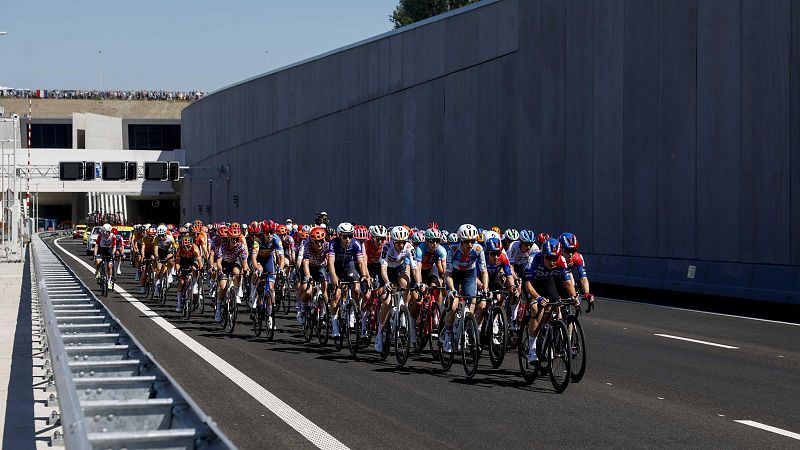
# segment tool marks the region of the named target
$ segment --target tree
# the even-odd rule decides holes
[[[398,5],[390,18],[396,29],[449,11],[455,9],[474,3],[479,0],[400,0]]]

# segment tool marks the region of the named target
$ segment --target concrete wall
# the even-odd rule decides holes
[[[206,168],[185,184],[183,201],[189,211],[212,209],[204,218],[216,220],[290,216],[301,222],[310,220],[315,210],[324,209],[337,221],[423,224],[433,218],[451,229],[461,222],[532,228],[553,233],[568,230],[579,234],[595,280],[800,303],[800,0],[501,0],[472,7],[223,89],[184,109],[182,116],[182,140],[190,165]],[[689,266],[695,266],[695,278],[687,278]]]
[[[113,117],[90,113],[73,113],[73,148],[77,150],[78,140],[78,134],[79,130],[85,130],[85,149],[106,149],[119,150],[123,149],[123,140],[122,119],[118,117]]]

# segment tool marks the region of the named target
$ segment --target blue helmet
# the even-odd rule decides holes
[[[536,237],[535,233],[531,230],[523,230],[520,232],[520,236],[519,238],[521,242],[526,243],[532,244],[536,242]]]
[[[561,245],[558,240],[554,238],[550,238],[543,242],[542,246],[541,251],[544,256],[561,256],[562,250]]]
[[[567,249],[571,250],[579,248],[579,243],[576,236],[572,233],[566,232],[560,235],[559,241],[563,249]]]
[[[491,252],[494,251],[501,251],[502,249],[502,244],[500,240],[494,237],[487,240],[486,239],[485,245],[486,249]]]

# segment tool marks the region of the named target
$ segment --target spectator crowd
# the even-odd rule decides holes
[[[192,101],[197,100],[203,97],[205,93],[198,91],[175,91],[153,90],[124,91],[118,90],[101,91],[99,90],[41,90],[0,88],[0,98],[45,98],[68,99],[97,100],[143,100],[166,101]]]

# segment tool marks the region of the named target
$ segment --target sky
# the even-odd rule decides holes
[[[389,16],[399,0],[230,0],[226,1],[186,0],[39,0],[17,1],[3,1],[0,29],[9,33],[0,37],[0,86],[35,89],[60,89],[179,90],[212,91],[248,78],[392,30]]]

